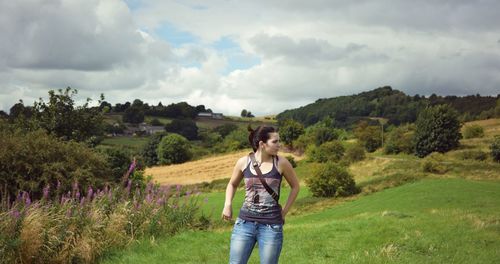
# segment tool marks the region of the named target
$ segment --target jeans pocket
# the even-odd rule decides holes
[[[238,226],[242,224],[243,222],[244,224],[244,220],[243,220],[238,217],[237,219],[236,217],[235,224],[237,226]]]
[[[272,231],[277,232],[282,232],[283,230],[283,225],[281,224],[270,224],[269,226]]]

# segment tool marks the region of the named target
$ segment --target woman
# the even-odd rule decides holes
[[[247,263],[256,242],[259,246],[260,263],[278,263],[283,241],[283,225],[285,221],[285,217],[296,198],[299,191],[299,183],[292,166],[286,158],[277,155],[280,146],[279,135],[273,127],[259,127],[253,130],[249,127],[249,140],[254,152],[255,163],[251,161],[251,155],[244,156],[237,161],[226,189],[226,195],[222,218],[227,221],[232,220],[232,201],[237,188],[241,180],[245,179],[245,199],[238,218],[236,219],[231,238],[230,251],[230,263]],[[286,204],[282,209],[278,201],[282,177],[286,179],[291,188]],[[254,166],[261,170],[261,179]],[[272,196],[273,191],[277,196]]]

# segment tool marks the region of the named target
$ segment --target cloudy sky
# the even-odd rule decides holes
[[[500,92],[500,1],[492,0],[391,1],[387,0],[372,1],[302,0],[279,1],[259,0],[246,1],[224,0],[197,1],[179,0],[20,0],[16,1],[0,0],[0,109],[6,111],[20,99],[30,106],[37,98],[46,96],[48,90],[70,86],[79,90],[78,101],[89,97],[97,100],[101,92],[113,104],[138,98],[151,104],[185,101],[193,105],[203,104],[215,111],[237,116],[244,108],[257,115],[272,114],[313,102],[317,99],[354,94],[387,85],[411,95],[417,94],[464,95],[472,94],[495,95]]]

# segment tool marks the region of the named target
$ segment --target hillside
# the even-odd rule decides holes
[[[393,89],[389,86],[385,86],[369,91],[360,93],[356,95],[344,96],[331,98],[319,99],[315,102],[299,108],[287,110],[277,115],[277,120],[282,120],[290,118],[299,121],[307,126],[315,123],[326,117],[330,117],[334,120],[337,127],[348,127],[359,120],[371,117],[380,117],[387,118],[391,124],[411,123],[415,121],[421,109],[428,105],[445,104],[450,104],[465,120],[469,120],[480,117],[483,118],[489,118],[493,116],[493,110],[499,97],[473,95],[464,97],[450,96],[438,96],[434,94],[427,98],[420,95],[410,96],[400,91]]]

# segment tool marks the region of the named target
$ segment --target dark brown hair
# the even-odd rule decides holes
[[[251,128],[250,124],[248,127],[249,135],[249,141],[251,146],[255,153],[255,151],[257,151],[259,144],[260,141],[267,142],[267,141],[270,137],[269,133],[274,133],[278,131],[273,127],[267,126],[258,126],[255,130]]]

